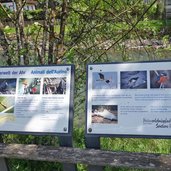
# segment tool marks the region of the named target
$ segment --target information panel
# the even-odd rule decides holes
[[[87,66],[87,127],[86,125],[87,135],[93,135],[91,134],[102,135],[127,136],[158,136],[165,137],[171,136],[171,61],[165,62],[152,62],[130,63],[92,64]]]
[[[73,81],[73,65],[59,65],[57,66],[52,66],[20,67],[1,67],[0,70],[0,132],[34,133],[53,134],[70,134],[71,120],[73,114],[72,105]]]

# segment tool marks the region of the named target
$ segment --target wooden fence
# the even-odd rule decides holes
[[[139,153],[127,152],[120,152],[110,151],[91,149],[84,149],[65,147],[40,146],[36,145],[11,144],[5,144],[1,143],[0,146],[0,159],[5,158],[13,158],[20,159],[29,160],[48,161],[53,162],[70,163],[75,164],[80,163],[88,165],[104,166],[123,167],[130,168],[151,169],[165,171],[170,171],[171,169],[171,154],[166,155],[166,154]],[[2,171],[1,168],[0,169]]]

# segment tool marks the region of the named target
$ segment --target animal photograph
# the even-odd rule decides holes
[[[147,71],[124,71],[120,73],[120,81],[121,83],[120,88],[123,89],[147,89]]]
[[[93,75],[93,89],[116,89],[117,87],[117,82],[118,84],[117,77],[117,72],[105,72],[99,71],[101,72],[94,72]]]
[[[66,77],[60,78],[62,77],[56,77],[52,78],[44,78],[43,83],[43,94],[66,94]]]
[[[40,94],[40,90],[41,78],[20,78],[19,81],[19,87],[18,94],[23,95],[30,94],[34,95],[35,94]]]
[[[150,71],[150,87],[151,89],[156,88],[160,89],[171,88],[171,70],[152,70],[154,71]]]
[[[118,122],[118,106],[116,105],[92,105],[92,123],[96,123],[109,124],[117,124]]]
[[[16,92],[16,79],[0,79],[0,94],[15,94]]]

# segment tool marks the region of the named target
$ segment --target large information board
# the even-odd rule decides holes
[[[52,134],[70,134],[71,132],[73,113],[73,102],[72,98],[73,90],[74,65],[59,65],[57,66],[41,66],[31,67],[1,67],[0,70],[0,132],[6,133],[10,132],[15,133],[15,132],[19,133]]]
[[[121,63],[99,64],[88,64],[87,69],[87,116],[86,135],[99,135],[128,137],[130,136],[134,137],[138,136],[155,137],[167,137],[171,136],[171,62],[169,61],[161,62],[151,62],[129,63]]]

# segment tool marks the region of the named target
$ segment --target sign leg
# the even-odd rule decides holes
[[[4,158],[0,158],[0,171],[9,171],[9,166],[8,168],[7,160]],[[0,136],[0,143],[3,143],[3,139],[1,135]]]
[[[7,165],[7,162],[5,158],[0,158],[0,171],[9,171],[9,169]]]
[[[100,137],[86,137],[86,148],[100,149]],[[99,166],[89,165],[88,167],[88,171],[103,171],[104,169],[104,167],[103,166]]]
[[[61,147],[72,147],[73,146],[72,141],[72,136],[59,136],[59,140],[60,142],[59,143]],[[65,163],[61,163],[63,164],[63,171],[77,171],[77,167],[76,164]]]

